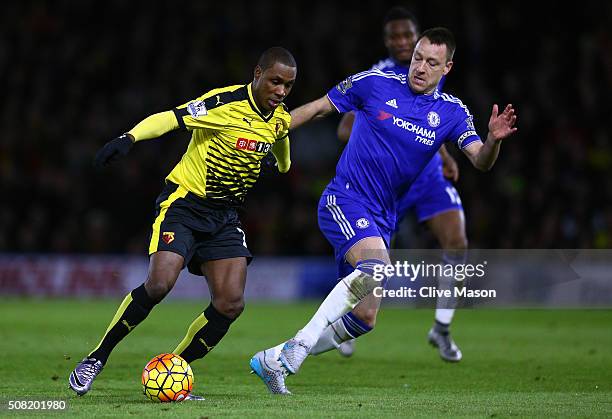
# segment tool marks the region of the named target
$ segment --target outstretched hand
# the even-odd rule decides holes
[[[99,169],[104,167],[124,156],[130,151],[134,144],[132,135],[126,133],[106,143],[96,154],[94,161],[94,167]]]
[[[514,109],[511,104],[507,105],[502,113],[498,115],[498,105],[494,103],[491,116],[488,125],[489,135],[493,140],[500,141],[510,136],[516,132],[518,129],[514,126],[517,119]]]
[[[261,175],[265,177],[270,176],[274,176],[279,174],[278,162],[272,152],[270,152],[264,156],[260,162],[260,171]]]

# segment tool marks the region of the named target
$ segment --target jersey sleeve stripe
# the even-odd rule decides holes
[[[453,96],[446,93],[441,93],[440,96],[443,100],[449,102],[454,103],[460,106],[468,117],[472,116],[468,109],[459,98]]]
[[[211,110],[216,108],[233,102],[237,102],[242,101],[249,98],[248,97],[246,85],[232,91],[221,92],[217,94],[204,99],[204,101],[207,110]]]
[[[334,107],[338,113],[342,113],[338,107],[333,101],[329,95],[330,94],[326,94],[327,98]]]
[[[180,130],[186,130],[186,126],[183,117],[189,115],[187,110],[186,108],[180,109],[175,108],[174,107],[173,112],[178,122]]]
[[[392,67],[395,65],[393,61],[391,59],[387,58],[388,59],[381,60],[377,63],[372,66],[370,70],[384,70],[385,68]]]
[[[357,81],[370,76],[374,76],[393,79],[397,80],[404,84],[405,84],[406,80],[406,76],[402,74],[398,74],[391,71],[387,71],[383,72],[383,71],[376,69],[365,71],[357,74],[352,77],[352,81]]]

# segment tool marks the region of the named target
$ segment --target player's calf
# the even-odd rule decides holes
[[[156,302],[150,298],[143,284],[130,292],[123,300],[100,342],[96,348],[85,358],[81,361],[71,373],[69,379],[70,388],[74,390],[78,395],[84,395],[89,391],[94,380],[102,370],[111,352],[117,344],[139,324],[145,319],[156,304]]]
[[[231,325],[235,319],[227,317],[218,311],[215,306],[211,303],[192,323],[189,327],[187,333],[184,338],[174,350],[173,353],[178,354],[189,363],[193,361],[204,357],[218,344],[227,333]]]
[[[295,374],[314,346],[329,326],[352,309],[361,301],[372,293],[375,287],[384,285],[384,281],[377,279],[374,273],[384,271],[378,268],[385,264],[380,260],[369,259],[361,261],[357,264],[356,268],[352,273],[341,279],[328,295],[307,325],[297,333],[294,339],[289,340],[281,352],[280,361],[290,373]]]
[[[370,326],[355,315],[355,311],[346,314],[336,321],[328,326],[310,352],[311,355],[317,355],[336,348],[344,356],[351,356],[354,350],[354,345],[355,339],[373,330]]]
[[[98,346],[86,357],[97,360],[106,365],[107,360],[115,346],[139,324],[147,317],[157,302],[149,296],[143,284],[130,292],[124,299],[117,310]]]

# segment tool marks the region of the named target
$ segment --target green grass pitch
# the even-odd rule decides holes
[[[434,417],[564,417],[612,417],[612,310],[460,310],[452,329],[465,357],[460,364],[442,363],[435,350],[426,344],[426,336],[433,314],[431,310],[386,308],[381,312],[377,329],[358,343],[356,353],[352,358],[344,359],[334,352],[308,359],[299,374],[286,381],[295,395],[289,397],[273,396],[255,376],[249,375],[248,362],[252,354],[290,336],[310,318],[317,304],[275,305],[250,304],[218,347],[205,359],[194,362],[195,393],[206,396],[207,401],[157,405],[141,395],[140,374],[147,361],[156,354],[172,350],[194,317],[207,303],[165,302],[158,306],[147,320],[119,345],[89,394],[78,398],[68,389],[67,378],[72,368],[97,342],[120,301],[4,300],[0,305],[0,346],[2,357],[0,364],[0,415],[17,414],[7,411],[8,400],[67,400],[68,410],[55,416],[88,417],[116,416],[155,417],[377,417],[419,416]],[[47,412],[16,413],[21,416],[52,416]]]

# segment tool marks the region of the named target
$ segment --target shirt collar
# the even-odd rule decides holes
[[[268,122],[271,118],[274,113],[274,110],[273,110],[267,114],[261,110],[259,108],[256,103],[252,90],[252,83],[249,83],[247,86],[248,97],[248,101],[250,105],[254,112],[260,116],[265,122]]]

